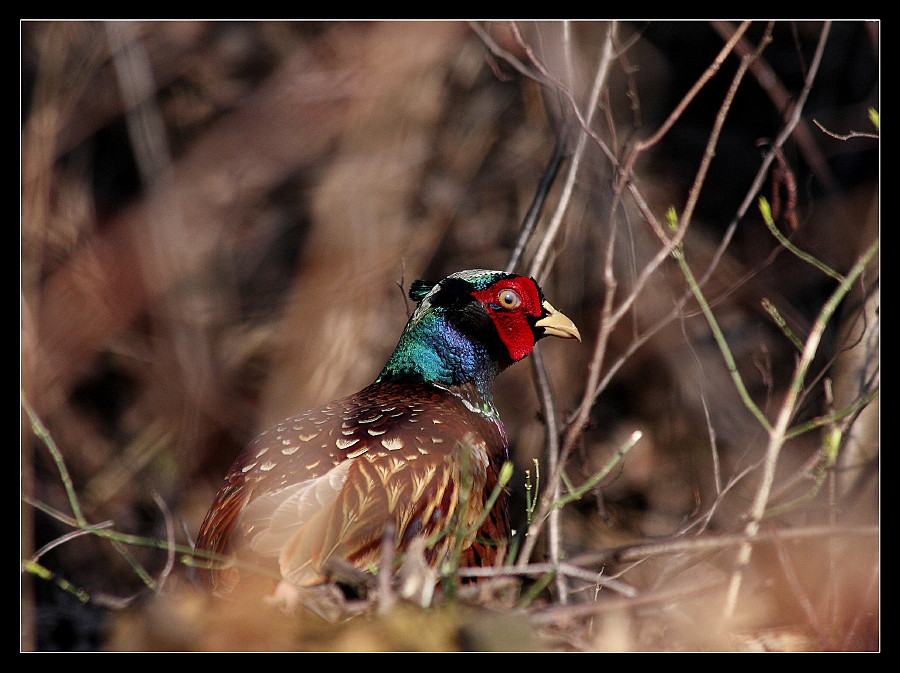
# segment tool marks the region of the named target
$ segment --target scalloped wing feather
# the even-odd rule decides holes
[[[287,420],[258,437],[235,463],[218,495],[213,509],[201,529],[199,547],[222,552],[228,546],[240,554],[247,552],[277,560],[283,578],[301,586],[323,581],[323,566],[335,555],[365,570],[378,562],[384,526],[394,525],[396,545],[401,552],[415,536],[436,534],[457,512],[461,469],[472,469],[474,496],[461,519],[468,527],[483,510],[483,490],[489,491],[506,451],[505,435],[497,422],[478,415],[452,394],[426,385],[412,390],[395,384],[376,384],[352,396]],[[442,540],[431,552],[431,561],[444,554],[450,543]],[[504,508],[497,531],[500,536],[507,534]]]
[[[277,491],[261,495],[248,504],[241,514],[241,521],[246,526],[252,526],[256,532],[248,538],[247,544],[250,549],[263,556],[278,556],[287,542],[319,512],[330,507],[341,491],[351,465],[350,461],[344,461],[324,474]]]

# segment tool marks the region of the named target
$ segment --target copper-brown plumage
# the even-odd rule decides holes
[[[500,424],[469,410],[457,395],[428,384],[375,383],[356,394],[285,420],[258,436],[236,460],[202,525],[197,547],[223,554],[230,539],[237,551],[276,560],[282,577],[302,587],[323,581],[322,568],[333,555],[360,567],[377,566],[384,524],[393,524],[394,535],[402,548],[416,535],[435,536],[451,517],[458,517],[459,488],[471,476],[473,493],[459,523],[471,525],[484,510],[484,500],[495,488],[499,469],[507,455],[507,442]],[[487,519],[476,537],[480,540],[467,554],[476,565],[491,565],[509,532],[504,491],[497,502],[498,512]],[[454,541],[452,530],[428,552],[435,559]]]

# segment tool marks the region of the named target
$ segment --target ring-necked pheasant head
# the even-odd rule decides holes
[[[506,435],[492,399],[492,384],[499,371],[529,355],[536,341],[548,335],[581,340],[575,325],[546,301],[539,286],[530,278],[498,271],[470,270],[452,274],[435,285],[417,280],[408,294],[417,304],[393,352],[375,382],[359,392],[285,420],[262,433],[240,455],[228,473],[200,529],[196,546],[201,549],[275,564],[282,579],[300,587],[325,581],[329,559],[343,560],[364,571],[377,566],[384,532],[390,526],[399,553],[420,535],[435,542],[426,553],[429,563],[438,564],[454,544],[463,547],[461,565],[491,565],[501,556],[510,531],[505,488],[488,513],[485,505],[497,485],[498,471],[509,455]],[[232,587],[241,574],[233,567],[216,575],[218,589]],[[461,543],[440,531],[454,529],[473,531]],[[484,519],[476,533],[472,525]]]

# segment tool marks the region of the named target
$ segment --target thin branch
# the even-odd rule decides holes
[[[175,563],[175,550],[176,544],[174,528],[172,521],[171,515],[165,502],[161,496],[154,491],[152,495],[157,506],[163,514],[166,530],[167,556],[165,566],[160,574],[159,589],[163,589],[167,579],[170,575]]]
[[[796,256],[839,282],[843,280],[841,275],[823,263],[812,255],[803,251],[798,248],[779,231],[775,223],[770,205],[764,197],[760,197],[759,202],[760,211],[763,217],[764,222],[769,230],[780,244]]]
[[[627,186],[632,197],[645,220],[653,229],[664,245],[644,268],[633,284],[632,290],[611,316],[614,324],[630,311],[641,291],[659,267],[681,243],[686,233],[687,224],[690,220],[702,181],[695,179],[689,195],[689,200],[682,213],[678,228],[672,236],[666,235],[633,179],[633,168],[639,154],[654,145],[661,136],[657,132],[648,139],[636,145],[620,170],[620,182],[615,191],[615,199],[619,198],[622,186]],[[716,59],[700,77],[705,83],[718,70],[722,62],[733,49],[736,42],[749,26],[749,22],[745,22],[736,32],[731,41],[723,47]],[[708,140],[701,169],[705,173],[705,169],[712,157],[715,145]],[[693,87],[677,107],[682,111],[697,93],[697,88]],[[727,97],[717,116],[716,123],[721,124],[730,101]],[[740,70],[733,79],[731,90],[735,88],[735,80],[739,81],[744,74]],[[670,115],[666,122],[667,126],[673,124],[677,117]],[[712,266],[707,273],[711,274]],[[761,49],[766,42],[760,44]]]
[[[549,191],[558,174],[559,169],[566,154],[565,142],[561,136],[555,144],[553,153],[539,181],[534,198],[523,220],[516,242],[507,262],[505,270],[512,273],[519,264],[526,248],[532,237],[535,230]]]
[[[89,526],[84,516],[69,473],[60,452],[47,428],[38,417],[25,397],[24,391],[20,389],[20,401],[28,416],[33,432],[44,444],[50,453],[60,475],[60,478],[68,498],[69,504],[78,526],[84,528]]]
[[[706,270],[698,283],[700,287],[704,286],[718,265],[737,228],[737,224],[742,220],[758,192],[776,154],[790,136],[801,118],[802,111],[816,76],[830,29],[830,23],[826,23],[820,36],[818,46],[796,105],[792,109],[792,114],[765,156],[743,201],[729,225]],[[610,381],[633,353],[654,334],[664,327],[677,315],[690,293],[689,289],[676,304],[670,312],[638,338],[632,340],[628,348],[611,366],[594,390],[595,397],[603,391]],[[645,218],[652,217],[637,188],[633,183],[629,183],[629,188]],[[734,479],[722,492],[727,492],[738,479]],[[650,266],[644,270],[644,280],[649,276]],[[715,509],[715,503],[707,515],[710,516]]]
[[[559,459],[559,437],[555,406],[549,380],[544,365],[542,356],[539,347],[532,352],[532,368],[544,415],[546,448],[545,453],[548,458],[548,466],[551,473],[555,472]],[[548,544],[551,563],[558,564],[560,559],[560,545],[559,510],[553,510],[548,526]],[[562,604],[567,603],[567,591],[562,575],[557,574],[557,593]],[[554,490],[553,497],[558,500],[560,484],[557,482],[553,484]]]
[[[816,120],[812,120],[818,128],[828,135],[836,139],[844,141],[854,138],[865,138],[879,140],[880,138],[879,134],[867,132],[863,132],[851,131],[846,134],[838,134],[827,129],[819,122]]]
[[[683,251],[679,248],[675,256],[679,266],[705,317],[708,325],[719,348],[733,382],[744,404],[756,418],[766,431],[771,431],[771,425],[748,391],[739,372],[737,365],[727,341],[694,276],[684,256]]]
[[[720,588],[722,583],[718,579],[710,581],[681,585],[670,590],[657,592],[649,592],[638,597],[625,597],[566,606],[545,608],[528,615],[529,623],[536,625],[545,624],[557,624],[580,618],[589,618],[601,613],[614,613],[618,611],[633,611],[647,606],[673,604],[690,597],[695,597],[710,593]]]
[[[113,527],[114,521],[106,521],[83,529],[74,530],[62,535],[42,546],[31,555],[31,561],[37,562],[43,555],[55,548],[78,537],[91,534],[95,531],[100,529]]]
[[[699,396],[702,406],[707,433],[709,440],[713,482],[716,495],[720,496],[722,492],[721,473],[716,429],[712,421],[708,398],[708,393],[703,372],[703,365],[687,332],[683,314],[679,324],[683,338],[688,347],[698,374]]]
[[[477,21],[470,21],[469,26],[473,30],[492,53],[505,61],[521,74],[538,82],[544,84],[549,84],[541,74],[531,70],[509,51],[502,48],[497,43],[483,27]]]
[[[865,394],[844,408],[810,420],[795,426],[786,432],[786,439],[790,439],[816,428],[835,423],[840,420],[845,419],[845,427],[842,428],[842,433],[846,431],[850,421],[879,394],[879,386],[875,386]]]
[[[597,571],[584,568],[570,562],[566,563],[544,563],[538,562],[522,566],[491,566],[462,568],[458,571],[459,577],[474,578],[493,578],[519,576],[531,577],[551,574],[556,574],[585,581],[608,588],[625,596],[633,597],[638,595],[637,590],[629,584],[614,578],[601,576]]]

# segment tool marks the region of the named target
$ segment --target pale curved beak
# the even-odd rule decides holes
[[[543,328],[545,335],[555,336],[562,338],[573,338],[581,341],[580,334],[574,323],[566,316],[555,309],[545,300],[542,307],[549,313],[535,323],[536,326]]]

